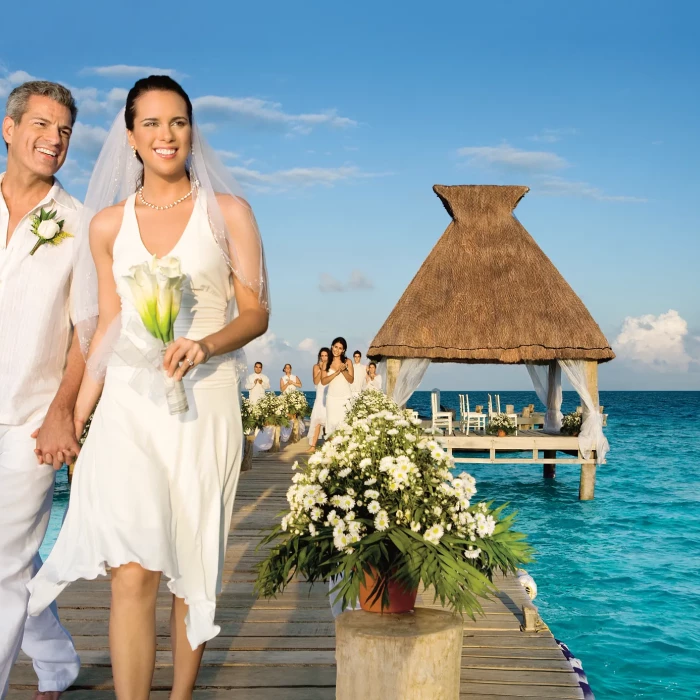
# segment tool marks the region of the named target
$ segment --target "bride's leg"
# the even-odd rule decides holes
[[[161,573],[149,571],[134,562],[112,569],[112,592],[109,635],[110,639],[110,649],[116,696],[120,700],[148,700],[154,671],[156,643],[155,624],[156,601]]]
[[[172,692],[170,696],[170,700],[191,700],[205,645],[203,644],[193,651],[186,637],[185,619],[188,607],[183,599],[173,595],[173,600],[171,614],[171,637],[173,657],[174,677]]]

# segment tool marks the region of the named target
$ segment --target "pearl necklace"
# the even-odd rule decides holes
[[[137,191],[141,203],[150,208],[156,210],[167,210],[172,208],[176,206],[181,203],[192,195],[194,190],[195,185],[194,184],[190,190],[187,194],[170,204],[163,206],[155,205],[149,202],[144,198],[143,193],[143,186],[139,187]]]

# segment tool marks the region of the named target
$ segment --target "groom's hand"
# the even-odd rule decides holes
[[[35,452],[39,464],[52,465],[55,470],[59,470],[64,463],[71,464],[75,459],[80,451],[80,446],[75,434],[75,426],[72,413],[57,409],[50,409],[41,427],[31,435],[36,439],[36,447]]]

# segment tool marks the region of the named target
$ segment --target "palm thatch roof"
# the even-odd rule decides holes
[[[555,359],[611,360],[615,356],[607,340],[582,302],[549,259],[512,213],[529,188],[525,186],[437,186],[433,189],[453,219],[409,285],[371,344],[368,355],[372,357],[427,358],[437,362],[495,363],[542,363]]]

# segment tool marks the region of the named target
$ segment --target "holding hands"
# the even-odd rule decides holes
[[[168,346],[164,358],[163,366],[169,377],[173,377],[176,381],[180,381],[191,369],[210,360],[211,352],[203,341],[196,341],[181,337]]]
[[[59,410],[49,411],[41,427],[30,436],[36,440],[35,452],[38,464],[44,464],[53,466],[54,470],[59,470],[64,463],[72,465],[80,451],[79,439],[82,435],[85,421],[74,420],[72,412]]]

